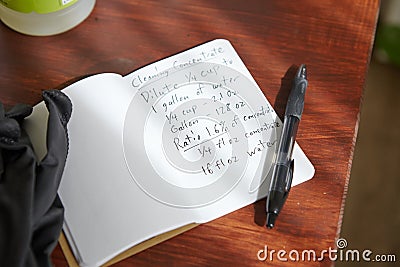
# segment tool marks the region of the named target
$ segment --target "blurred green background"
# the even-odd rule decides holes
[[[378,254],[388,255],[393,253],[396,257],[396,263],[373,262],[369,263],[362,260],[355,262],[336,261],[335,267],[350,266],[400,266],[400,0],[381,0],[381,9],[370,67],[366,79],[366,85],[364,93],[357,141],[354,156],[340,237],[347,240],[347,249],[369,250],[373,252],[371,258]]]

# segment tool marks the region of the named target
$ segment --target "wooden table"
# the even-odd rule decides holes
[[[256,254],[267,246],[269,250],[303,251],[308,250],[322,251],[335,248],[335,239],[339,238],[343,211],[357,131],[361,99],[371,52],[379,7],[379,1],[348,0],[332,1],[307,0],[303,1],[243,1],[239,0],[215,1],[210,0],[196,1],[141,1],[125,0],[103,1],[99,0],[89,18],[76,28],[63,34],[49,37],[33,37],[21,35],[0,24],[0,99],[8,108],[19,102],[35,104],[41,101],[41,91],[50,88],[62,88],[67,81],[75,80],[84,75],[106,72],[126,74],[142,66],[216,38],[229,39],[279,115],[283,113],[285,98],[290,87],[287,77],[293,76],[293,64],[307,63],[309,76],[309,88],[307,92],[305,109],[298,135],[298,142],[315,167],[316,173],[312,180],[293,188],[274,230],[268,230],[263,226],[265,199],[214,221],[200,226],[127,259],[116,266],[219,266],[286,265],[292,263],[279,261],[274,253],[272,262],[268,259],[261,263]],[[323,262],[299,261],[295,266],[330,266],[331,262],[326,254]],[[62,252],[58,246],[52,256],[55,266],[66,266]]]

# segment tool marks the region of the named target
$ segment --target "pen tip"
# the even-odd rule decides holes
[[[271,229],[272,228],[274,227],[275,221],[277,217],[277,214],[273,213],[267,213],[267,217],[266,224],[267,228]]]

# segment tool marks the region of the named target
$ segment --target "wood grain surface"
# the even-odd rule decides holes
[[[317,172],[312,180],[293,188],[273,230],[264,228],[265,217],[263,200],[196,228],[120,262],[116,266],[283,266],[294,263],[279,261],[274,253],[272,260],[259,261],[257,252],[267,246],[269,250],[314,250],[318,252],[335,247],[335,239],[339,237],[342,215],[358,124],[360,105],[371,52],[379,7],[379,1],[351,0],[325,1],[314,0],[294,1],[245,1],[237,0],[215,1],[211,0],[193,1],[175,0],[168,1],[98,0],[90,17],[77,27],[65,33],[49,37],[34,37],[22,35],[0,24],[0,99],[8,108],[19,102],[35,104],[41,101],[41,90],[59,88],[90,74],[106,72],[125,74],[150,63],[213,39],[224,38],[231,42],[270,102],[279,114],[283,113],[294,65],[307,63],[309,80],[305,109],[299,129],[297,141],[314,165]],[[298,261],[295,266],[329,266],[333,263],[326,256],[322,262]],[[66,266],[66,262],[58,246],[51,257],[56,266]]]

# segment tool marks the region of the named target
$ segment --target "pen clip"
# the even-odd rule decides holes
[[[290,166],[286,182],[285,191],[287,194],[290,191],[293,178],[294,164],[294,159],[293,159],[290,164]]]

